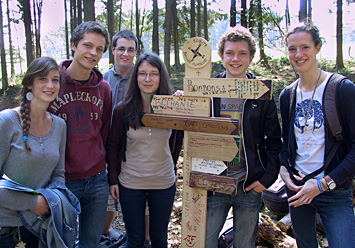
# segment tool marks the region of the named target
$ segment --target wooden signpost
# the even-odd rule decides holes
[[[212,118],[193,116],[189,116],[167,115],[159,114],[143,113],[141,120],[141,125],[143,126],[159,128],[172,129],[189,131],[209,133],[220,134],[236,134],[239,132],[238,125],[238,121],[227,118]]]
[[[210,101],[211,101],[209,97],[185,97],[177,96],[155,95],[151,95],[151,113],[163,114],[174,115],[200,116],[209,117],[210,107]]]
[[[272,98],[272,85],[271,80],[239,79],[220,79],[211,78],[211,48],[203,38],[195,37],[188,40],[183,46],[183,55],[185,62],[184,96],[169,96],[155,95],[151,97],[151,113],[143,113],[141,120],[141,125],[151,127],[184,130],[183,202],[182,215],[182,227],[181,248],[200,248],[205,247],[206,215],[207,209],[207,190],[229,194],[236,194],[238,182],[241,178],[231,178],[219,175],[227,169],[225,162],[239,162],[240,136],[238,121],[227,118],[219,118],[210,117],[211,102],[210,97],[254,99],[266,100]]]

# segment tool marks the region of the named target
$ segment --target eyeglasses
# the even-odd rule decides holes
[[[142,79],[146,79],[149,74],[149,78],[152,79],[156,79],[160,77],[160,73],[154,72],[150,73],[140,72],[138,73],[138,77]]]
[[[135,53],[135,49],[133,48],[129,48],[127,49],[123,47],[118,47],[114,49],[118,51],[118,53],[123,54],[125,52],[126,52],[131,55]]]

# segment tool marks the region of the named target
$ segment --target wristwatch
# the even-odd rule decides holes
[[[327,184],[327,186],[330,191],[335,189],[336,188],[336,184],[334,180],[330,177],[329,176],[325,176],[324,178]]]

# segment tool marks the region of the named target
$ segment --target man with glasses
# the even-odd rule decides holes
[[[124,94],[126,90],[128,83],[130,73],[133,67],[133,61],[136,55],[138,46],[138,41],[136,36],[132,32],[127,30],[124,30],[119,32],[113,37],[112,42],[112,51],[114,58],[115,63],[113,67],[103,75],[105,80],[109,82],[112,90],[113,104],[113,109],[117,104],[117,103],[124,100]]]
[[[112,39],[112,45],[111,50],[114,56],[114,66],[108,71],[103,75],[104,79],[109,82],[112,90],[112,97],[113,109],[119,102],[124,100],[124,95],[126,91],[128,85],[129,79],[130,74],[133,67],[133,61],[135,57],[137,52],[138,42],[137,38],[132,32],[127,30],[124,30],[117,33]],[[117,234],[115,230],[110,228],[114,220],[116,215],[116,211],[120,211],[120,207],[118,199],[113,199],[111,195],[109,195],[108,203],[104,226],[102,234],[110,238],[116,238]]]

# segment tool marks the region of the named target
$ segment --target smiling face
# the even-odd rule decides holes
[[[32,85],[27,88],[32,91],[33,97],[32,101],[41,102],[48,104],[54,100],[58,94],[59,93],[60,85],[60,74],[58,70],[51,70],[47,75],[34,78]]]
[[[310,33],[301,31],[303,32],[297,32],[288,36],[287,41],[287,45],[289,56],[290,62],[295,68],[298,72],[303,73],[317,68],[316,56],[319,52],[322,44],[315,45],[315,44]]]
[[[138,84],[138,86],[143,97],[144,93],[146,95],[156,94],[159,88],[160,82],[160,73],[158,68],[153,66],[149,63],[147,61],[143,61],[138,68],[137,78]]]
[[[132,40],[124,38],[118,38],[116,42],[116,46],[112,48],[112,52],[114,56],[115,62],[115,68],[117,72],[121,71],[122,70],[131,70],[133,66],[133,61],[136,55],[137,50],[136,49],[134,40]]]
[[[227,72],[227,78],[246,78],[246,72],[253,58],[250,54],[250,50],[249,45],[246,41],[242,40],[240,41],[226,41],[224,45],[224,51],[222,56],[222,60]]]
[[[72,41],[71,47],[74,53],[73,58],[73,62],[77,68],[85,69],[86,70],[90,70],[97,65],[100,60],[101,59],[105,49],[105,38],[102,34],[94,33],[90,32],[90,33],[86,32],[81,40],[78,43],[76,47]]]

